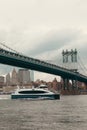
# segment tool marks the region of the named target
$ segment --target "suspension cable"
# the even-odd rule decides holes
[[[84,73],[87,75],[87,72],[86,74],[87,70],[87,69],[83,63],[81,58],[80,57],[78,53],[78,57],[79,61],[78,59],[79,62],[78,62]]]
[[[0,42],[1,45],[7,49],[9,49],[9,50],[18,54],[23,54],[19,52],[6,45],[5,43]]]

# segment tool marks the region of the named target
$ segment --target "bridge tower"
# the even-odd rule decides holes
[[[68,69],[74,72],[77,72],[78,70],[77,57],[77,50],[75,49],[76,50],[71,49],[70,51],[66,50],[65,52],[63,49],[62,54],[62,63],[64,64],[62,64],[64,68]],[[66,90],[66,89],[69,90],[69,79],[61,77],[63,78],[63,89]],[[71,81],[72,87],[70,88],[75,89],[77,88],[77,80],[71,80],[72,82]]]
[[[64,67],[72,71],[73,71],[77,72],[78,68],[77,61],[77,50],[75,49],[76,50],[71,49],[71,51],[66,50],[65,52],[63,49],[62,53],[63,61],[63,67]]]

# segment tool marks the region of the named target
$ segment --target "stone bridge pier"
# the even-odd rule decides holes
[[[67,78],[62,78],[62,88],[61,93],[69,95],[70,94],[78,94],[79,90],[78,89],[78,81],[76,80],[71,80]]]

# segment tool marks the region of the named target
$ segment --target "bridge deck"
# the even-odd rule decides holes
[[[87,82],[87,76],[83,75],[79,73],[73,72],[69,70],[59,66],[45,62],[46,61],[42,61],[38,59],[36,59],[29,57],[23,55],[18,53],[14,53],[3,49],[0,49],[0,63],[14,66],[19,67],[30,69],[34,70],[48,73],[61,76],[61,77],[66,78],[67,78],[80,81],[83,82]]]

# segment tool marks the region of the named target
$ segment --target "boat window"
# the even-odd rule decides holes
[[[46,86],[41,86],[38,88],[49,88]]]
[[[29,91],[19,91],[20,94],[36,94],[47,93],[46,91],[42,91],[38,90],[37,91],[33,90]]]

